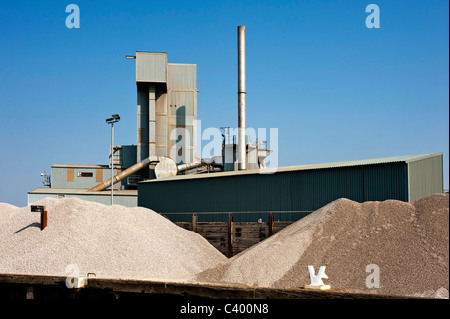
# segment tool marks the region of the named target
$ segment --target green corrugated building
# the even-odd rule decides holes
[[[138,205],[152,209],[175,221],[191,221],[193,212],[198,215],[198,221],[225,221],[229,213],[233,213],[234,221],[245,222],[267,221],[268,211],[272,213],[278,221],[294,221],[338,198],[346,198],[359,202],[389,200],[413,201],[435,193],[441,193],[443,189],[443,153],[428,154],[344,162],[286,167],[279,168],[275,171],[259,170],[252,170],[178,176],[141,182],[138,186]]]

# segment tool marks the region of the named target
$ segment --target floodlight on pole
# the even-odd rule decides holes
[[[113,205],[113,187],[114,167],[113,159],[114,147],[114,123],[116,123],[120,121],[120,116],[117,114],[113,114],[111,118],[107,118],[106,121],[107,124],[111,124],[111,153],[110,151],[111,157],[111,205]]]

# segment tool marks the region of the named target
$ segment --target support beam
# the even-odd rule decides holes
[[[149,157],[149,118],[149,88],[148,84],[144,83],[137,83],[137,161],[138,163]]]
[[[231,258],[233,255],[233,247],[232,243],[233,239],[232,232],[233,234],[233,215],[229,213],[228,220],[227,241],[227,254],[228,258]]]
[[[274,214],[273,216],[270,212],[269,214],[268,221],[268,227],[269,237],[273,235],[274,229]]]
[[[149,151],[149,156],[156,156],[156,116],[155,91],[155,87],[154,83],[149,85],[148,94],[148,98],[149,112],[148,116],[149,124],[148,122],[149,134],[149,139],[148,143]]]
[[[198,216],[197,214],[193,214],[192,217],[192,230],[193,232],[197,232],[197,228]]]

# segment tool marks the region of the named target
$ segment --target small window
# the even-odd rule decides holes
[[[80,172],[76,175],[79,177],[93,177],[93,173],[91,172]]]

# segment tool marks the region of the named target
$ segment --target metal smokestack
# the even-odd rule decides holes
[[[238,139],[237,152],[238,166],[239,170],[246,170],[246,97],[245,62],[245,26],[238,26]]]

